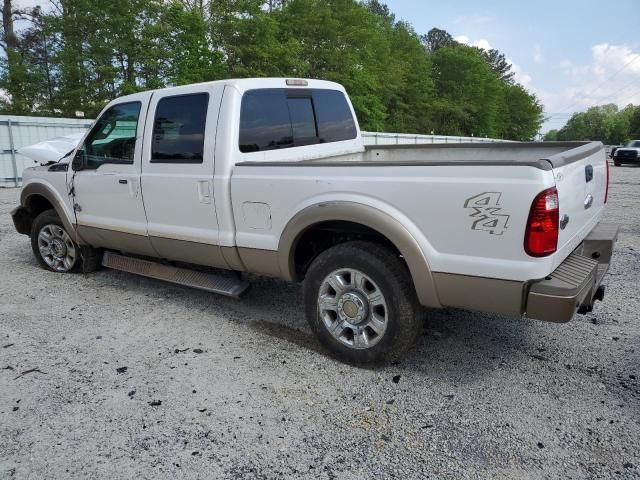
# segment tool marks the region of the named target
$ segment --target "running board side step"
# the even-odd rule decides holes
[[[101,262],[104,267],[135,274],[150,278],[161,280],[227,296],[238,298],[249,288],[250,284],[242,280],[219,275],[162,264],[152,261],[121,255],[106,251]]]

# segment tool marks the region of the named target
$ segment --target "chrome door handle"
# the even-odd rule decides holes
[[[593,196],[590,194],[588,194],[584,201],[584,209],[588,209],[592,206],[593,200]]]

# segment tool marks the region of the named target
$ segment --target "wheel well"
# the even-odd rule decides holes
[[[29,212],[34,218],[41,213],[47,210],[55,208],[50,201],[43,196],[39,195],[32,195],[28,198],[26,207]]]
[[[312,261],[321,253],[331,247],[352,240],[364,240],[381,244],[400,256],[401,254],[392,242],[379,232],[362,224],[348,221],[328,221],[315,224],[307,228],[297,239],[294,245],[294,257],[295,273],[298,278],[303,278]]]

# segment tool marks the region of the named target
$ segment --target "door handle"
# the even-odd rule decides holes
[[[200,203],[209,204],[211,203],[210,187],[210,183],[207,179],[203,181],[198,181],[198,194]]]
[[[118,182],[120,184],[126,184],[128,183],[127,179],[119,179]]]
[[[593,200],[593,196],[590,194],[588,194],[584,201],[584,209],[588,209],[592,206]]]
[[[593,178],[593,166],[591,165],[587,165],[585,168],[585,179],[587,183],[591,181]]]

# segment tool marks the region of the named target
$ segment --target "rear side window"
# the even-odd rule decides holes
[[[158,103],[154,120],[151,159],[152,163],[203,163],[204,136],[209,95],[205,93],[163,97]]]
[[[241,110],[239,147],[241,152],[254,152],[354,139],[358,135],[348,102],[343,93],[338,91],[310,89],[300,90],[278,89],[260,89],[246,92],[243,96]]]
[[[351,111],[342,92],[330,90],[316,90],[313,95],[316,112],[320,142],[333,142],[354,139],[357,134],[356,128]]]
[[[263,150],[269,150],[293,146],[293,132],[284,90],[279,89],[252,90],[244,94],[241,107],[240,136],[240,151],[245,152],[251,152]]]

